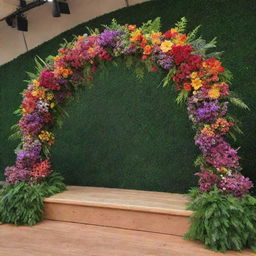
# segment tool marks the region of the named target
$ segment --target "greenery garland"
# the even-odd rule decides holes
[[[78,89],[92,84],[94,75],[99,67],[108,62],[116,63],[117,58],[123,60],[127,67],[133,67],[138,78],[142,79],[145,71],[154,72],[161,69],[166,72],[162,85],[167,86],[172,83],[178,92],[177,103],[187,103],[188,115],[196,132],[195,141],[202,153],[195,161],[196,166],[200,166],[201,172],[196,174],[199,176],[199,195],[190,206],[195,212],[192,218],[192,225],[187,237],[201,240],[210,248],[218,250],[234,249],[239,250],[247,246],[253,247],[254,240],[245,235],[240,237],[239,233],[232,238],[233,229],[237,229],[237,222],[242,212],[246,215],[248,221],[239,223],[242,231],[251,231],[251,227],[255,228],[254,214],[249,214],[249,209],[255,207],[253,199],[248,195],[253,184],[249,179],[242,176],[237,149],[233,149],[226,138],[235,138],[234,132],[241,132],[235,119],[228,114],[228,106],[229,102],[246,109],[246,105],[230,91],[232,74],[222,66],[219,52],[209,52],[209,49],[216,47],[216,38],[208,43],[198,35],[199,26],[190,33],[184,34],[187,21],[184,17],[165,33],[160,32],[160,17],[152,21],[148,21],[140,27],[133,25],[119,25],[114,19],[110,26],[106,26],[103,32],[89,30],[90,35],[79,36],[71,42],[65,42],[59,50],[57,56],[49,56],[44,62],[41,58],[36,58],[37,74],[29,73],[28,87],[23,93],[23,100],[21,106],[15,113],[21,116],[19,123],[12,127],[15,131],[11,138],[21,138],[21,142],[16,151],[17,156],[15,165],[5,169],[5,176],[9,184],[1,191],[0,212],[1,222],[32,225],[42,219],[43,205],[42,198],[59,192],[65,189],[63,182],[57,174],[51,169],[50,156],[50,147],[55,143],[54,129],[62,126],[62,118],[66,115],[65,106],[74,99]],[[237,219],[232,219],[231,226],[226,219],[233,206],[239,206],[235,212]],[[217,238],[218,226],[223,222],[226,231]],[[214,208],[218,216],[224,218],[219,222],[214,221],[212,212]],[[219,201],[225,211],[216,208],[212,198]],[[232,242],[221,241],[223,234],[230,235]],[[205,217],[205,222],[199,222],[201,216]]]

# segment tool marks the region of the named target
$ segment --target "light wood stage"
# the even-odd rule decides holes
[[[69,186],[67,191],[45,199],[45,221],[32,227],[16,227],[12,225],[0,225],[0,256],[82,256],[161,256],[219,256],[224,254],[212,252],[206,249],[198,242],[184,240],[182,236],[188,229],[189,217],[193,212],[186,210],[188,199],[185,195],[167,193],[104,188]],[[224,256],[256,256],[251,251],[244,251],[243,253],[235,252],[228,252]]]

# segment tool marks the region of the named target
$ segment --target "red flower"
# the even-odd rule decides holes
[[[171,50],[174,57],[175,63],[176,65],[180,65],[183,62],[189,61],[188,60],[193,49],[192,48],[190,45],[174,45]]]
[[[186,82],[186,83],[183,84],[183,88],[187,91],[191,91],[192,89],[191,84]]]
[[[154,72],[158,70],[158,68],[154,66],[153,65],[151,69],[153,73]]]
[[[40,75],[39,82],[40,86],[51,89],[52,90],[60,90],[60,86],[57,82],[54,76],[54,72],[52,71],[45,70],[40,73]]]

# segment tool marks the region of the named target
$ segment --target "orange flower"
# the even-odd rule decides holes
[[[194,79],[192,81],[192,87],[196,90],[198,90],[201,86],[202,88],[202,80],[201,80],[198,78]]]
[[[136,29],[136,25],[128,25],[129,32],[130,31],[134,31]]]
[[[136,30],[131,33],[130,42],[134,42],[139,41],[141,40],[142,34],[140,30],[138,29]]]
[[[143,54],[148,55],[150,55],[152,52],[152,47],[150,45],[146,45],[144,48]]]
[[[179,33],[175,38],[173,41],[174,44],[177,45],[185,45],[187,38],[188,37],[184,34]]]
[[[191,84],[186,82],[186,83],[183,84],[183,88],[187,91],[191,91],[192,89]]]

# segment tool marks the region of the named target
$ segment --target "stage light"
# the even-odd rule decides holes
[[[28,22],[27,18],[22,15],[18,15],[17,18],[17,29],[20,31],[28,31]]]
[[[59,1],[59,4],[60,12],[64,14],[70,14],[70,11],[68,3],[61,1]]]
[[[20,0],[20,7],[23,8],[27,6],[25,5],[27,5],[25,0]]]
[[[52,13],[53,17],[60,17],[61,16],[60,12],[60,8],[59,3],[57,0],[53,0],[53,4]]]

